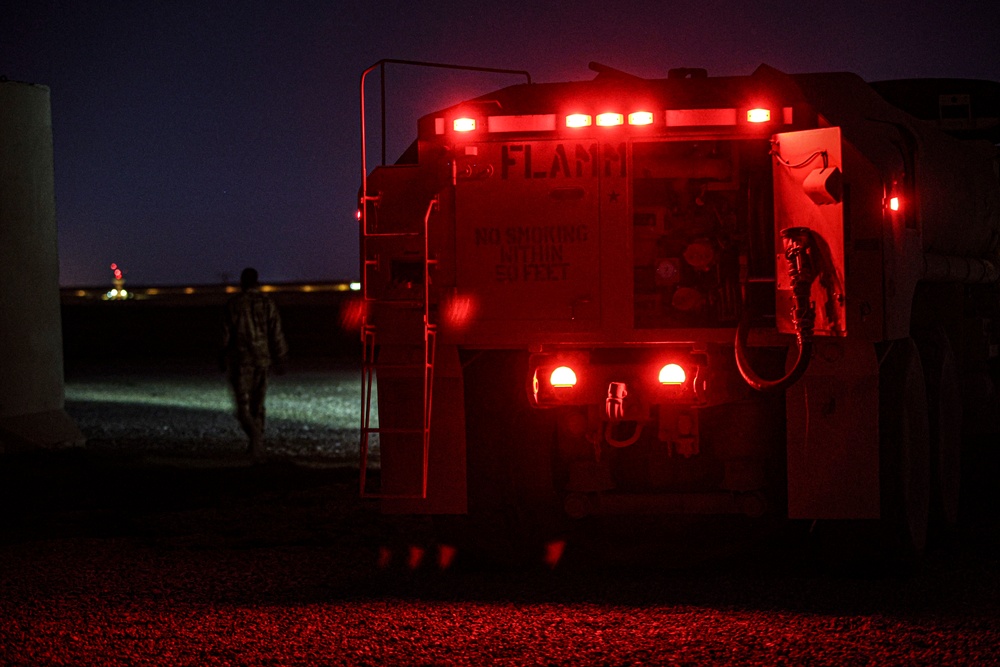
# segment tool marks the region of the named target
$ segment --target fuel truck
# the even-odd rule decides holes
[[[592,62],[593,80],[543,84],[524,81],[422,116],[415,140],[396,162],[371,168],[365,148],[359,210],[362,286],[361,331],[364,348],[361,438],[361,491],[380,500],[383,512],[465,516],[511,532],[547,519],[572,523],[598,517],[665,515],[775,517],[830,525],[875,527],[879,544],[899,554],[919,554],[930,531],[955,523],[959,507],[963,437],[991,438],[998,430],[998,281],[1000,277],[1000,83],[975,80],[914,79],[868,83],[851,73],[786,74],[763,64],[749,76],[710,77],[703,69],[671,69],[663,79],[645,79]],[[361,77],[363,136],[365,76],[390,64],[442,65],[381,60]],[[377,451],[379,475],[367,472]]]

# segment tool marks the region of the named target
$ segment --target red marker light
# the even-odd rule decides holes
[[[585,114],[571,114],[566,117],[566,126],[573,128],[586,127],[592,125],[592,116]]]
[[[664,366],[660,369],[658,378],[660,383],[666,385],[680,385],[684,383],[686,379],[686,374],[683,368],[677,364],[672,363]]]
[[[611,112],[607,113],[603,113],[598,115],[596,119],[598,126],[611,126],[622,125],[624,122],[624,118],[622,114]]]
[[[476,119],[464,117],[455,119],[453,123],[454,130],[458,132],[468,132],[476,129]]]
[[[628,114],[628,123],[631,125],[649,125],[653,123],[653,113],[646,111],[639,111]]]
[[[755,123],[761,123],[771,121],[771,114],[769,109],[758,108],[748,110],[747,117],[748,122]]]
[[[889,201],[889,209],[895,212],[900,210],[900,201],[899,197],[891,197]]]
[[[577,382],[577,377],[574,371],[570,368],[566,366],[562,366],[553,370],[550,376],[550,384],[554,387],[573,387]]]

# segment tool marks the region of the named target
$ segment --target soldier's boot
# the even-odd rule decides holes
[[[254,432],[250,436],[248,452],[254,461],[261,461],[264,457],[264,448],[263,433],[255,428]]]

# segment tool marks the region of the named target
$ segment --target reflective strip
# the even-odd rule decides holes
[[[492,133],[542,131],[551,131],[556,129],[556,114],[538,114],[531,115],[490,116],[487,120],[488,131]]]
[[[666,110],[666,126],[708,126],[737,125],[737,111],[734,107],[727,109],[692,109]]]

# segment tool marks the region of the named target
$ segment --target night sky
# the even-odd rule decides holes
[[[356,195],[360,180],[359,82],[361,71],[383,57],[529,70],[536,82],[590,79],[589,61],[598,61],[641,76],[663,77],[671,67],[705,67],[714,75],[747,75],[763,62],[787,72],[852,71],[869,80],[916,77],[956,77],[1000,80],[1000,15],[993,0],[946,2],[850,1],[803,2],[747,1],[461,1],[193,1],[17,0],[5,6],[0,23],[0,75],[51,87],[61,281],[65,287],[110,284],[110,262],[124,267],[129,285],[213,283],[236,279],[242,266],[255,265],[267,281],[357,279]],[[521,79],[420,73],[400,67],[389,71],[388,106],[393,117],[388,152],[390,161],[414,138],[416,116]]]

